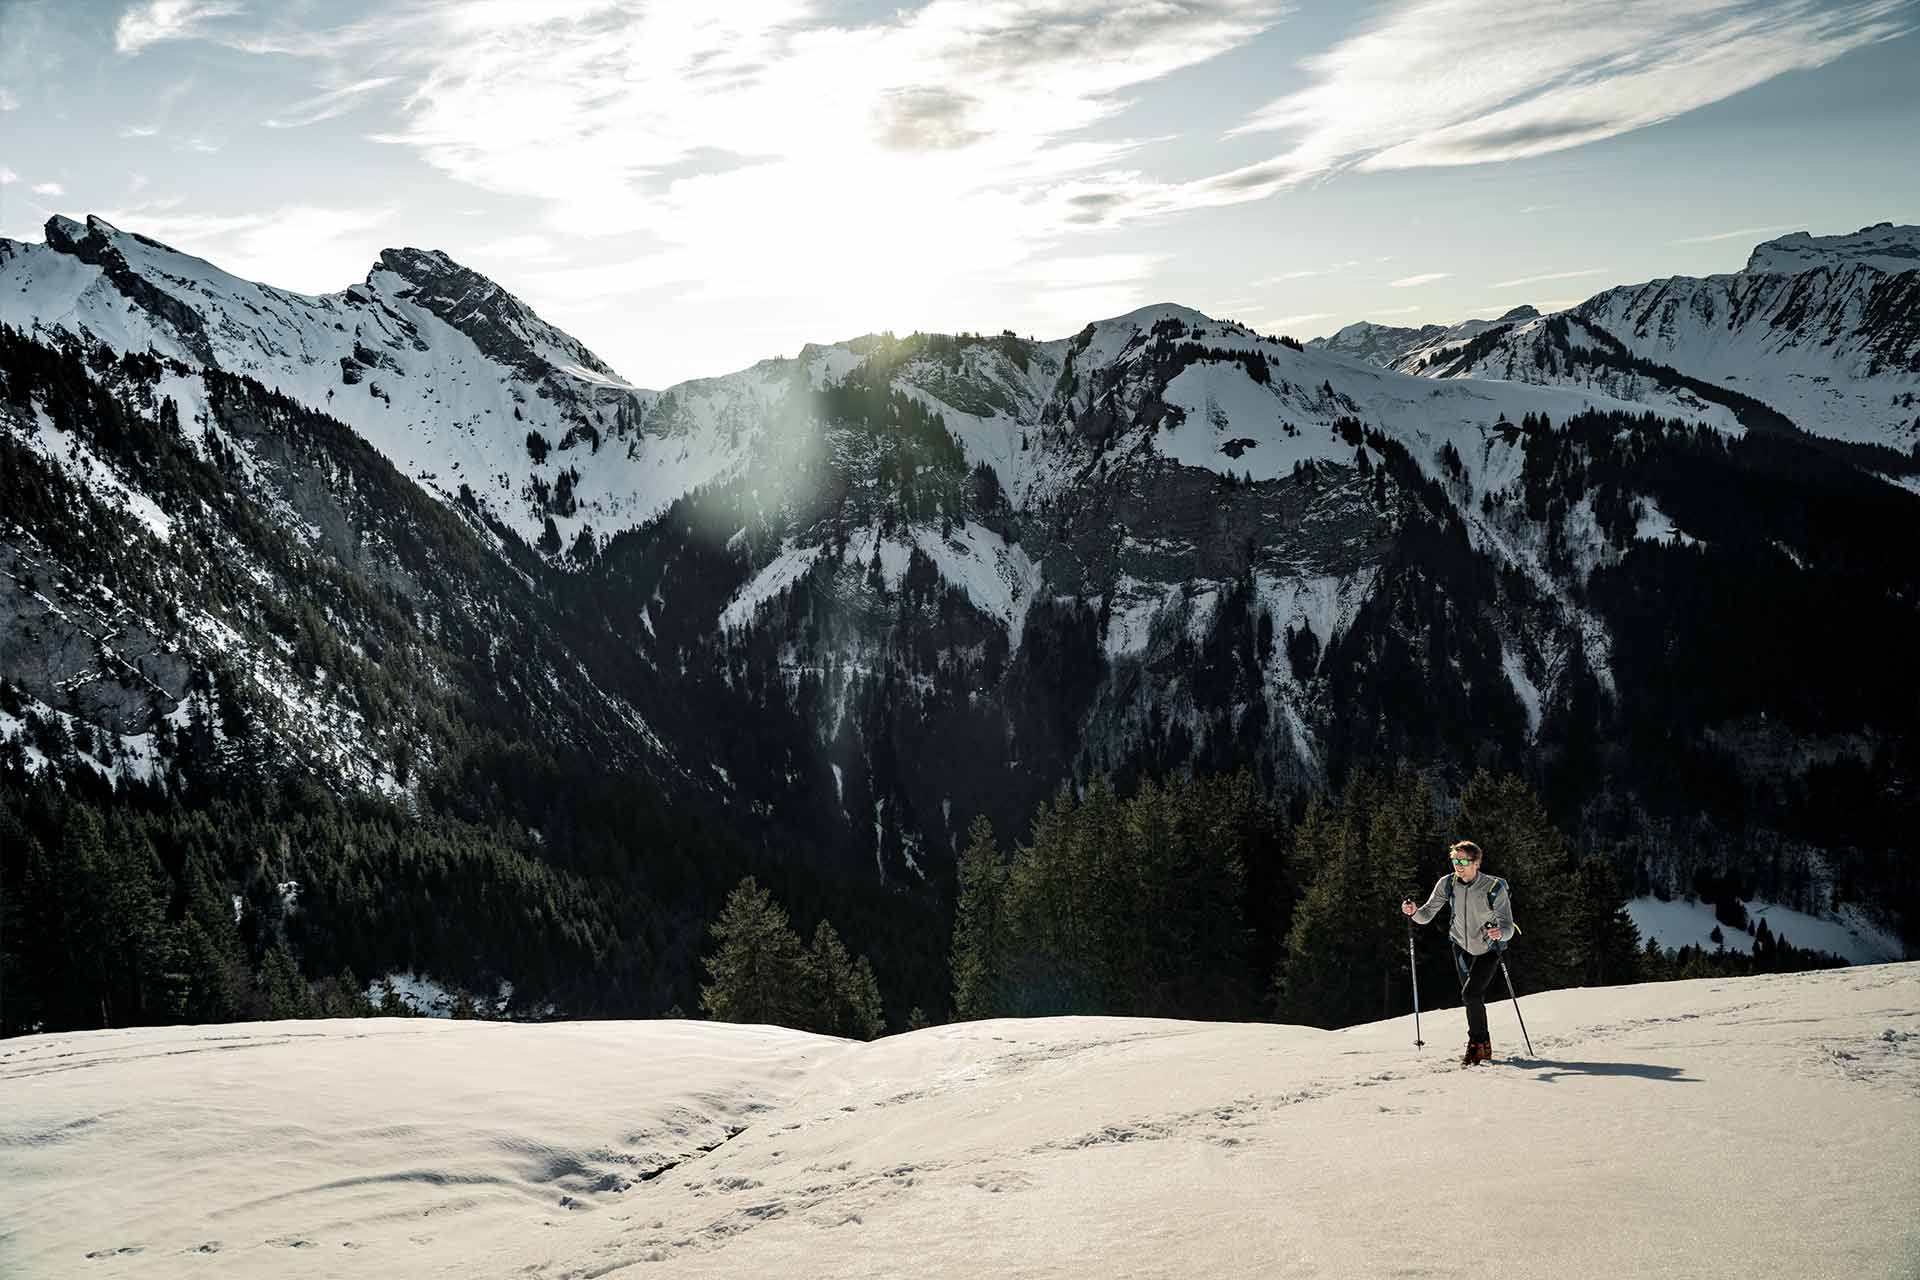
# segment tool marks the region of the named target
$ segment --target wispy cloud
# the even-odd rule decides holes
[[[376,138],[413,149],[439,171],[498,194],[541,200],[550,230],[571,238],[641,233],[656,247],[642,260],[566,279],[571,292],[604,282],[691,283],[701,296],[831,298],[873,325],[913,316],[1103,223],[1142,139],[1087,131],[1120,115],[1144,85],[1238,47],[1285,15],[1288,0],[1190,0],[1145,6],[1112,0],[940,0],[863,19],[812,0],[745,0],[721,6],[558,0],[538,6],[417,0],[383,21],[319,32],[219,28],[223,44],[311,55],[354,77],[352,88],[399,77],[407,92],[405,112]],[[275,113],[278,123],[301,123],[345,107],[352,94]],[[912,273],[886,265],[912,260]]]
[[[188,75],[171,82],[149,101],[142,103],[151,109],[143,113],[150,122],[142,124],[129,124],[118,131],[121,139],[143,139],[160,135],[178,103],[194,90],[197,77]]]
[[[1315,268],[1295,270],[1268,277],[1255,282],[1256,285],[1269,285],[1334,274],[1360,265],[1359,260],[1346,260]]]
[[[10,169],[0,166],[0,186],[11,185],[19,180],[19,175]]]
[[[1483,163],[1542,155],[1659,123],[1791,71],[1819,67],[1857,48],[1901,34],[1912,27],[1912,0],[1687,0],[1575,0],[1555,6],[1548,21],[1534,0],[1418,0],[1397,6],[1374,26],[1305,63],[1315,82],[1260,109],[1237,133],[1285,131],[1298,139],[1261,180],[1277,185],[1351,168],[1379,170]]]
[[[66,194],[64,186],[57,182],[42,182],[31,187],[32,194],[50,197],[60,197]]]
[[[133,5],[122,15],[115,28],[115,49],[122,55],[136,55],[152,44],[167,40],[185,39],[201,34],[209,21],[239,13],[239,5],[221,0],[152,0],[148,3]]]
[[[1415,305],[1391,308],[1368,308],[1368,315],[1379,316],[1386,316],[1405,315],[1428,310],[1425,306]]]
[[[1671,242],[1677,244],[1699,244],[1766,235],[1795,228],[1795,224],[1777,224],[1768,226],[1748,227],[1678,239]]]
[[[1613,269],[1610,267],[1601,267],[1535,275],[1496,282],[1487,287],[1499,289],[1518,287],[1540,283],[1588,277],[1605,274]]]
[[[1446,279],[1451,278],[1452,273],[1444,272],[1433,272],[1414,275],[1393,280],[1389,282],[1389,286],[1395,288],[1404,288],[1420,286]]]
[[[1603,140],[1675,118],[1791,71],[1818,68],[1858,48],[1906,34],[1915,24],[1915,0],[1568,0],[1545,21],[1535,0],[1403,0],[1358,34],[1303,62],[1312,83],[1259,109],[1229,136],[1282,132],[1292,144],[1271,158],[1182,184],[1109,178],[1085,196],[1109,200],[1109,222],[1251,201],[1344,172],[1468,165],[1528,158]]]
[[[277,129],[300,128],[336,118],[354,109],[365,94],[396,82],[396,76],[382,76],[358,81],[320,94],[289,106],[283,113],[263,122],[265,127]]]
[[[1256,313],[1265,323],[1276,325],[1302,324],[1312,321],[1330,318],[1337,313],[1323,312],[1311,312],[1279,317],[1269,317],[1262,313]]]
[[[18,109],[21,104],[18,96],[5,86],[0,86],[0,111],[12,111]]]

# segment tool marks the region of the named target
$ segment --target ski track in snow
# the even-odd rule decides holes
[[[40,1276],[1190,1276],[1466,1276],[1638,1277],[1914,1275],[1920,1249],[1912,1208],[1920,1194],[1920,965],[1908,963],[1793,975],[1564,991],[1522,997],[1534,1053],[1522,1049],[1509,1003],[1491,1007],[1497,1062],[1462,1074],[1458,1009],[1426,1010],[1418,1052],[1410,1016],[1335,1032],[1274,1025],[1075,1018],[957,1024],[860,1044],[779,1029],[678,1021],[533,1025],[384,1019],[28,1036],[0,1046],[0,1273]]]

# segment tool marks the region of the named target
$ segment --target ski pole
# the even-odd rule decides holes
[[[1524,1023],[1524,1019],[1521,1015],[1513,985],[1503,953],[1500,962],[1503,976],[1509,989],[1510,997],[1513,1002],[1530,1058],[1534,1053]]]
[[[1415,957],[1413,926],[1410,916],[1407,922],[1410,973],[1412,980],[1414,1015],[1416,1038],[1416,1049],[1422,1048],[1425,1042],[1420,1038],[1419,1020],[1419,1007],[1417,973]]]

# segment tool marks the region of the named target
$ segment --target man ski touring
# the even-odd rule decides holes
[[[1402,913],[1420,925],[1428,922],[1444,907],[1450,908],[1450,937],[1468,1023],[1468,1042],[1462,1066],[1490,1061],[1492,1054],[1485,1004],[1486,989],[1500,967],[1500,954],[1518,930],[1513,921],[1511,893],[1504,879],[1481,872],[1482,852],[1474,842],[1460,840],[1448,850],[1452,870],[1438,881],[1427,903],[1416,909],[1411,899],[1402,900]]]

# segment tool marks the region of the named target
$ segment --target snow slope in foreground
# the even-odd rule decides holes
[[[0,1043],[0,1275],[36,1276],[1219,1276],[1866,1277],[1920,1273],[1920,963],[1796,975],[1556,992],[1523,999],[1535,1056],[1520,1049],[1511,1004],[1493,1011],[1498,1064],[1465,1072],[1452,1063],[1463,1022],[1457,1009],[1423,1016],[1428,1048],[1416,1054],[1410,1017],[1333,1033],[1283,1026],[1099,1019],[1001,1021],[942,1027],[862,1046],[778,1029],[681,1022],[518,1025],[418,1020],[264,1024],[43,1036]]]

